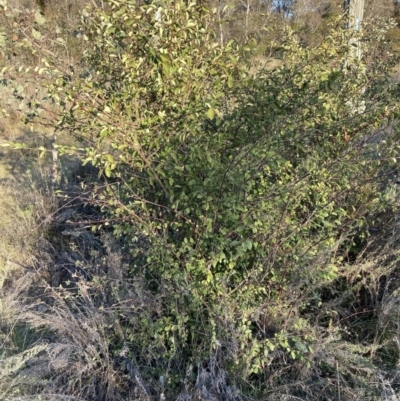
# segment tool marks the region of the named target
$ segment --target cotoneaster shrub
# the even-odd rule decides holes
[[[397,207],[388,172],[395,170],[398,148],[396,88],[389,86],[387,77],[392,67],[390,60],[373,68],[351,59],[350,32],[340,28],[341,20],[332,25],[331,33],[316,48],[301,48],[292,32],[287,31],[281,49],[283,64],[272,70],[248,76],[245,61],[246,49],[239,49],[233,41],[221,48],[212,29],[215,25],[217,12],[196,3],[174,2],[139,4],[133,1],[109,1],[103,9],[88,10],[84,15],[85,54],[81,63],[84,73],[64,72],[51,57],[37,73],[49,77],[49,99],[60,108],[53,126],[80,139],[81,149],[58,146],[62,152],[73,152],[99,170],[99,181],[83,181],[82,199],[100,208],[113,231],[133,260],[126,268],[127,280],[142,279],[148,296],[155,298],[155,307],[115,316],[116,324],[108,327],[111,355],[128,355],[151,389],[159,388],[161,381],[163,394],[169,399],[197,387],[224,399],[240,399],[241,393],[273,400],[287,383],[293,383],[292,396],[322,399],[336,396],[342,380],[347,383],[341,397],[379,396],[362,371],[372,376],[380,369],[367,363],[371,343],[354,338],[350,332],[342,308],[354,305],[351,294],[363,277],[380,278],[362,267],[360,250],[373,229],[385,223],[385,211]],[[380,26],[365,35],[365,43],[382,47]],[[104,224],[93,224],[93,230],[105,228]],[[45,107],[43,99],[35,107]]]

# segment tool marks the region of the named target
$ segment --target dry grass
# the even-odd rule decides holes
[[[118,364],[109,353],[109,337],[107,332],[115,320],[115,315],[123,306],[138,303],[134,293],[127,287],[115,308],[107,298],[103,285],[93,277],[89,282],[83,264],[100,275],[99,280],[104,278],[104,268],[108,269],[110,279],[120,287],[124,286],[121,257],[105,236],[104,247],[108,249],[107,258],[100,252],[85,251],[89,243],[77,249],[78,242],[66,242],[64,247],[56,243],[65,239],[56,227],[51,230],[54,244],[48,242],[49,235],[48,216],[57,212],[57,203],[46,186],[48,180],[46,165],[35,163],[31,154],[26,155],[26,173],[16,174],[9,166],[17,155],[9,151],[4,162],[4,176],[0,184],[0,288],[0,400],[122,400],[122,393],[129,394],[136,399],[148,399],[147,391],[138,371],[126,356],[122,355]],[[67,290],[57,285],[63,284],[66,276],[72,280]],[[119,365],[123,360],[126,366],[124,375]],[[91,233],[93,243],[99,242]],[[77,263],[73,268],[70,262]]]
[[[32,178],[28,176],[21,183],[12,178],[3,179],[0,185],[0,191],[2,195],[0,199],[0,283],[4,283],[10,273],[15,270],[19,270],[21,266],[27,266],[32,265],[42,235],[41,231],[40,222],[44,217],[53,211],[54,203],[51,197],[37,188]]]

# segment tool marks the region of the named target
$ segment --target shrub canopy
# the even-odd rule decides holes
[[[385,211],[393,205],[393,193],[388,174],[396,163],[398,131],[394,124],[398,111],[395,88],[389,84],[390,60],[370,67],[351,58],[350,33],[340,28],[342,21],[333,22],[330,33],[316,48],[301,48],[292,31],[285,31],[283,43],[277,51],[283,56],[281,66],[248,74],[249,49],[239,49],[234,41],[220,47],[213,31],[217,13],[197,3],[169,0],[140,5],[133,1],[108,1],[106,8],[87,11],[84,17],[84,35],[87,45],[80,72],[66,74],[54,69],[51,60],[42,72],[56,77],[49,89],[50,98],[63,109],[55,126],[78,137],[83,144],[80,159],[97,167],[101,181],[85,182],[92,194],[85,200],[101,208],[135,260],[126,270],[127,279],[143,278],[146,290],[157,298],[157,308],[119,317],[118,335],[110,326],[111,347],[116,356],[124,346],[138,366],[145,366],[145,378],[153,383],[161,376],[167,376],[169,395],[176,393],[184,381],[193,385],[200,369],[211,365],[248,391],[265,396],[269,387],[283,382],[282,372],[288,360],[294,361],[287,375],[294,378],[302,368],[309,379],[316,368],[331,372],[333,347],[343,333],[341,310],[348,300],[342,284],[368,273],[359,268],[360,248],[374,227],[380,227]],[[365,33],[364,42],[382,48],[380,26]],[[365,363],[361,350],[351,349],[348,365]],[[342,372],[354,384],[354,370]]]

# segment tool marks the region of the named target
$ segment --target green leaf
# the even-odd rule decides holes
[[[213,120],[215,116],[215,110],[214,108],[210,108],[207,112],[207,117],[211,120]]]
[[[38,11],[36,11],[35,14],[35,21],[38,25],[42,25],[46,22],[46,18]]]
[[[38,40],[42,38],[42,36],[40,32],[34,28],[32,30],[32,35],[34,39]]]
[[[104,139],[104,138],[108,136],[109,132],[108,128],[103,128],[100,132],[100,138]]]
[[[233,77],[234,76],[230,75],[229,74],[227,83],[229,88],[232,88],[234,83]]]
[[[303,353],[307,353],[308,351],[308,349],[306,345],[301,342],[296,342],[295,345],[296,349],[297,349]]]

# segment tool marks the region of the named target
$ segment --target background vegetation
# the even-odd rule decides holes
[[[397,28],[389,16],[397,17],[397,3],[369,2],[362,33],[344,29],[345,20],[335,2],[243,2],[221,5],[172,1],[140,3],[128,0],[97,3],[8,2],[0,1],[1,17],[3,145],[1,177],[0,306],[0,398],[6,400],[192,400],[396,400],[399,381],[398,248],[398,137]],[[363,50],[362,61],[352,58],[354,36]]]

